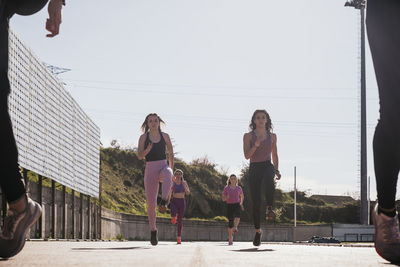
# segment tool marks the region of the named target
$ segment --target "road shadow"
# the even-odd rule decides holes
[[[400,266],[400,262],[396,262],[395,264],[395,262],[391,263],[387,262],[388,263],[384,263],[384,265],[393,266]]]
[[[230,251],[239,252],[271,252],[276,250],[271,249],[267,249],[251,248],[247,248],[249,249],[244,249],[232,250]]]
[[[143,249],[149,249],[149,247],[114,247],[106,248],[102,247],[104,248],[71,248],[71,250],[84,251],[89,251],[106,250],[126,250]]]

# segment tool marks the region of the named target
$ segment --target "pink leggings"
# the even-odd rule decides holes
[[[162,198],[167,201],[172,184],[172,176],[173,172],[169,167],[166,160],[160,160],[158,161],[154,161],[146,162],[144,181],[146,195],[147,205],[147,209],[149,224],[152,231],[156,230],[156,215],[157,197],[159,189],[159,182],[163,183],[162,184]]]

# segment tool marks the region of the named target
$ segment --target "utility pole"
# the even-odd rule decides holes
[[[297,225],[297,208],[296,210],[297,202],[297,193],[296,176],[296,165],[294,168],[294,227],[298,226]]]
[[[361,202],[360,209],[360,223],[366,226],[369,222],[368,195],[367,167],[367,148],[366,141],[367,137],[366,130],[366,88],[365,53],[365,6],[366,0],[350,0],[345,3],[345,6],[353,7],[360,10],[361,20],[361,84],[361,106],[361,130],[361,134],[360,147],[361,151],[360,180],[360,198]]]

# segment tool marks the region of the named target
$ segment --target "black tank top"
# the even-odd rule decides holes
[[[153,143],[152,149],[150,151],[145,157],[146,159],[146,161],[155,161],[162,160],[166,159],[166,143],[163,136],[162,132],[160,132],[161,138],[159,142],[157,143]],[[145,144],[145,148],[147,148],[148,145],[151,141],[149,137],[149,133],[147,133],[146,136]]]

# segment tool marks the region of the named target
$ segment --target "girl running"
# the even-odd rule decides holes
[[[170,200],[173,193],[173,197],[170,203],[171,213],[171,221],[174,225],[178,220],[177,231],[177,244],[181,244],[182,222],[186,207],[185,196],[191,194],[187,183],[183,177],[183,170],[177,169],[174,174],[174,180],[173,185],[170,192],[169,198]]]
[[[233,245],[233,237],[232,235],[238,233],[238,226],[240,219],[240,212],[244,210],[243,206],[244,196],[242,188],[238,184],[238,180],[235,174],[231,174],[227,181],[227,185],[224,189],[222,196],[223,201],[226,201],[227,205],[227,216],[229,221],[228,226],[229,241],[229,245]]]
[[[278,181],[281,177],[278,167],[277,140],[276,134],[272,133],[272,123],[269,115],[266,110],[256,110],[253,114],[250,125],[249,126],[251,131],[245,134],[243,139],[244,149],[244,154],[246,159],[250,159],[249,180],[250,192],[253,204],[253,220],[256,231],[253,244],[258,247],[261,243],[261,228],[260,230],[261,213],[260,209],[262,200],[261,193],[261,189],[265,190],[266,204],[266,220],[275,220],[275,214],[272,210],[273,200],[275,188],[274,180],[275,174]]]
[[[165,213],[168,196],[172,183],[172,172],[174,156],[171,141],[169,135],[161,131],[160,124],[165,122],[155,113],[147,115],[142,125],[143,134],[140,136],[138,148],[138,158],[141,159],[146,158],[146,165],[144,178],[144,182],[146,197],[148,218],[151,231],[151,245],[157,245],[158,241],[156,223],[156,209],[157,197],[159,189],[159,182],[162,182],[162,199],[159,208],[160,212]],[[169,166],[166,160],[166,148],[168,152]]]

